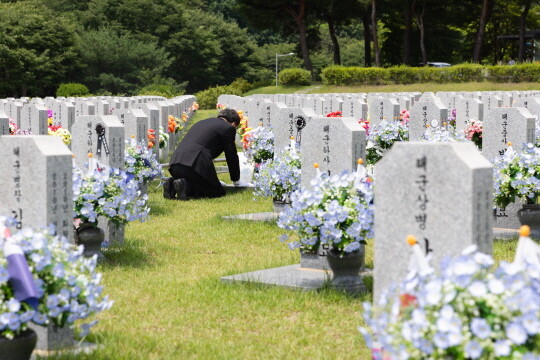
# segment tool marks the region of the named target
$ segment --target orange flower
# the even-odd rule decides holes
[[[150,140],[147,144],[148,148],[153,148],[154,147],[154,143],[151,141]]]

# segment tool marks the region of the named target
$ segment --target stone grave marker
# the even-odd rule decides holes
[[[143,110],[139,109],[118,109],[113,111],[113,115],[118,117],[120,121],[124,126],[124,136],[127,141],[133,137],[137,142],[143,141],[147,142],[148,122],[149,124],[148,117]]]
[[[3,135],[10,135],[9,124],[9,119],[7,115],[3,110],[4,109],[0,108],[0,136]]]
[[[409,130],[409,141],[416,141],[421,140],[423,134],[428,126],[436,128],[437,127],[443,127],[448,126],[446,124],[448,116],[448,109],[438,100],[436,101],[419,101],[414,104],[410,113]]]
[[[94,102],[96,109],[96,115],[106,115],[104,116],[110,115],[110,104],[107,100],[101,99],[95,99]]]
[[[86,100],[79,100],[75,101],[75,117],[81,116],[84,115],[96,115],[96,112],[94,103],[90,101]]]
[[[394,122],[399,120],[400,108],[399,104],[397,100],[393,98],[372,98],[368,104],[370,124],[370,127],[375,128],[373,127],[378,126],[384,119],[388,122]]]
[[[459,255],[464,248],[473,244],[477,245],[479,250],[490,255],[492,251],[492,203],[493,171],[491,163],[481,155],[472,143],[449,143],[397,142],[377,165],[377,184],[374,189],[376,198],[375,219],[374,299],[379,299],[382,293],[390,284],[401,280],[407,275],[410,258],[410,247],[406,242],[406,237],[411,234],[415,236],[423,249],[432,256],[432,264],[437,268],[443,257]]]
[[[270,110],[269,108],[269,112],[270,112],[268,120],[269,120],[270,126],[273,129],[280,122],[280,118],[281,114],[284,110],[289,108],[283,103],[279,102],[273,102],[269,104]]]
[[[464,130],[467,126],[468,122],[472,119],[483,121],[483,103],[479,100],[475,98],[460,98],[457,100],[456,115],[456,130]]]
[[[297,143],[301,144],[304,137],[304,128],[310,123],[311,119],[317,116],[313,110],[308,108],[289,108],[287,107],[282,110],[279,115],[276,123],[272,125],[274,136],[274,153],[277,154],[290,144],[290,138],[294,137]]]
[[[485,109],[484,107],[485,114],[494,108],[502,107],[502,99],[498,96],[493,94],[489,94],[482,97]]]
[[[366,138],[365,131],[355,118],[338,118],[312,117],[302,132],[301,154],[302,170],[302,187],[310,187],[310,181],[316,176],[316,171],[313,165],[318,162],[320,171],[331,175],[338,174],[344,170],[355,170],[357,167],[357,159],[362,158],[365,162],[365,154]]]
[[[21,130],[28,130],[31,134],[36,135],[48,135],[48,112],[44,105],[37,104],[29,104],[24,105],[21,111]]]
[[[73,104],[63,101],[57,101],[52,105],[53,117],[53,121],[56,123],[61,123],[62,127],[66,128],[71,131],[71,127],[75,121],[75,107]]]
[[[15,218],[17,230],[27,227],[37,228],[41,226],[45,227],[51,224],[55,225],[57,234],[64,236],[69,240],[73,242],[72,154],[59,137],[43,135],[17,135],[15,136],[0,136],[0,166],[3,170],[0,180],[0,186],[3,190],[3,195],[0,200],[0,214]]]
[[[368,109],[367,105],[363,100],[357,99],[348,99],[344,101],[342,113],[343,117],[351,117],[355,118],[359,120],[362,119],[367,120],[368,116]]]
[[[10,101],[5,105],[4,110],[8,116],[8,117],[12,119],[19,129],[21,128],[20,113],[22,109],[23,105],[22,102],[18,101]]]
[[[159,115],[159,111],[156,105],[152,103],[138,103],[133,105],[133,109],[139,108],[145,113],[148,118],[148,129],[154,130],[155,134],[155,139],[156,143],[154,149],[159,149],[159,139],[160,131],[159,126],[160,122]]]
[[[535,120],[532,114],[526,108],[495,108],[487,114],[483,127],[482,151],[484,156],[491,161],[493,161],[504,154],[508,148],[508,142],[512,143],[512,147],[518,152],[524,143],[530,142],[534,143],[535,137]],[[507,229],[519,229],[520,223],[517,217],[517,212],[522,206],[523,202],[520,200],[510,204],[505,209],[497,208],[495,211],[495,227]]]

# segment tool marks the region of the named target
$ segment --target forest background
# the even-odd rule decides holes
[[[440,61],[455,64],[470,62],[488,65],[531,61],[535,43],[525,35],[540,27],[540,0],[449,0],[442,2],[434,0],[105,0],[28,0],[12,1],[0,0],[0,97],[53,96],[61,83],[82,83],[95,95],[129,95],[155,93],[173,95],[196,92],[211,87],[235,83],[246,84],[246,89],[272,84],[275,76],[276,54],[296,54],[279,58],[279,68],[301,67],[310,71],[313,80],[319,81],[322,69],[331,65],[382,67],[398,65],[418,66],[429,61]],[[501,36],[516,35],[512,41]]]

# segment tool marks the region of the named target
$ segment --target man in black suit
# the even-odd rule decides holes
[[[239,185],[240,171],[239,161],[235,143],[236,129],[240,122],[240,117],[234,109],[224,109],[219,112],[218,117],[210,118],[200,121],[191,127],[171,157],[169,171],[172,176],[164,185],[164,198],[174,199],[176,194],[178,199],[183,200],[190,198],[217,197],[224,196],[225,192],[217,176],[213,160],[224,151],[231,179],[235,185]]]

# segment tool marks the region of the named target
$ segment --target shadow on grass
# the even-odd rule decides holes
[[[150,266],[154,264],[153,258],[144,248],[134,245],[126,239],[123,246],[112,246],[109,248],[102,250],[105,258],[100,264],[105,267],[117,267],[119,266],[135,268],[141,268]]]

